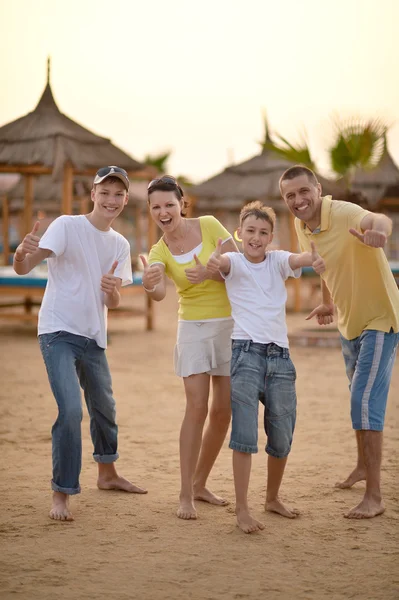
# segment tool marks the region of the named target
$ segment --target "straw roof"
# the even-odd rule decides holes
[[[294,164],[280,157],[271,151],[265,150],[260,154],[239,164],[228,167],[222,172],[198,185],[190,187],[190,196],[194,196],[197,200],[196,206],[203,208],[239,208],[248,201],[256,199],[267,201],[280,201],[279,180],[283,172]],[[341,197],[344,191],[340,184],[326,179],[318,175],[318,179],[322,185],[324,194],[331,194],[335,197]]]
[[[96,169],[100,166],[107,165],[117,165],[131,171],[142,169],[144,165],[135,160],[111,143],[110,139],[96,135],[60,112],[54,99],[50,84],[48,71],[47,85],[35,109],[26,115],[0,128],[0,164],[17,166],[26,165],[41,165],[53,169],[53,180],[61,180],[64,165],[69,162],[77,170]]]
[[[357,169],[351,183],[351,188],[355,193],[359,193],[366,197],[371,207],[375,207],[382,198],[389,197],[399,197],[399,170],[397,166],[394,162],[386,146],[384,153],[380,161],[376,167],[371,170],[367,170]]]

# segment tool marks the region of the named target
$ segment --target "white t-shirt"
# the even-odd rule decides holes
[[[54,220],[40,240],[39,247],[53,251],[47,260],[48,268],[48,280],[39,315],[38,334],[50,333],[61,330],[92,339],[102,348],[107,348],[107,308],[104,303],[104,294],[100,288],[102,276],[109,272],[114,262],[119,261],[114,274],[122,279],[122,286],[132,282],[132,275],[129,243],[123,236],[114,230],[102,231],[93,226],[85,215],[73,216],[64,215]]]
[[[292,270],[289,264],[290,251],[268,251],[265,256],[265,260],[260,263],[251,263],[240,253],[229,252],[224,255],[230,258],[231,270],[225,278],[227,294],[231,305],[234,324],[232,339],[244,339],[263,344],[274,343],[281,347],[289,348],[285,312],[285,307],[287,296],[285,281],[289,276],[297,278],[301,275],[301,269]]]

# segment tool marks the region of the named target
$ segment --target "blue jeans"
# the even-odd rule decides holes
[[[351,414],[353,430],[372,430],[383,431],[388,393],[399,339],[399,333],[389,333],[373,330],[364,330],[360,336],[349,341],[341,335],[341,342],[347,375],[350,383],[349,388],[351,392]]]
[[[295,388],[296,372],[287,348],[282,348],[273,343],[267,344],[256,343],[246,340],[233,340],[232,345],[231,376],[232,422],[231,437],[229,447],[240,452],[249,453],[256,453],[258,449],[258,416],[259,400],[264,404],[264,426],[267,437],[266,452],[273,457],[280,458],[286,457],[290,452],[296,419],[296,393]]]
[[[81,436],[82,407],[80,386],[82,387],[90,418],[90,428],[94,449],[94,461],[101,463],[110,463],[117,460],[117,426],[115,422],[115,402],[113,398],[110,373],[104,349],[100,348],[94,340],[62,331],[39,335],[39,343],[46,367],[51,388],[58,406],[58,416],[52,428],[52,451],[53,467],[52,490],[67,494],[76,494],[80,492],[79,478],[81,469],[82,443]]]

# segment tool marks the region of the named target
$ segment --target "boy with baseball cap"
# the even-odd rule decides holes
[[[129,179],[125,170],[115,166],[100,168],[94,179],[92,192],[93,210],[89,215],[63,215],[54,220],[41,238],[37,234],[39,227],[38,221],[16,250],[13,263],[16,274],[24,275],[47,258],[48,270],[48,281],[39,314],[38,333],[40,347],[46,367],[51,388],[58,406],[58,416],[52,428],[53,475],[52,479],[53,501],[50,518],[62,521],[74,520],[68,504],[69,496],[80,493],[79,480],[82,448],[81,433],[82,408],[80,387],[82,388],[90,417],[90,428],[94,449],[93,457],[98,464],[98,488],[103,489],[116,489],[138,493],[147,493],[117,474],[114,463],[117,459],[117,426],[115,420],[115,402],[112,395],[111,378],[105,352],[107,345],[107,309],[118,307],[120,300],[120,287],[132,282],[130,246],[124,237],[112,229],[111,225],[128,202]]]

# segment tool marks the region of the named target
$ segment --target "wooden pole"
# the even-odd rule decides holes
[[[73,185],[73,170],[72,166],[67,162],[64,167],[63,191],[62,208],[62,212],[67,215],[72,214]]]
[[[136,242],[136,253],[139,254],[143,252],[142,245],[142,231],[141,214],[142,210],[141,206],[141,202],[137,199],[134,209],[134,235]]]
[[[32,230],[33,210],[33,175],[27,174],[25,177],[25,185],[24,208],[24,236],[28,234]]]
[[[86,194],[85,196],[80,197],[80,214],[83,215],[88,214],[89,210],[89,198]]]
[[[5,194],[2,198],[2,211],[3,241],[4,263],[7,267],[10,253],[9,240],[9,212],[8,199]]]
[[[147,225],[148,223],[147,232],[147,250],[149,254],[151,248],[156,242],[156,226],[151,216],[149,207],[147,202]],[[152,299],[146,294],[146,313],[147,317],[146,324],[146,329],[149,331],[153,330],[154,324],[154,303]]]
[[[189,205],[187,211],[187,218],[192,218],[195,216],[196,210],[196,206],[197,198],[194,196],[188,195]]]

